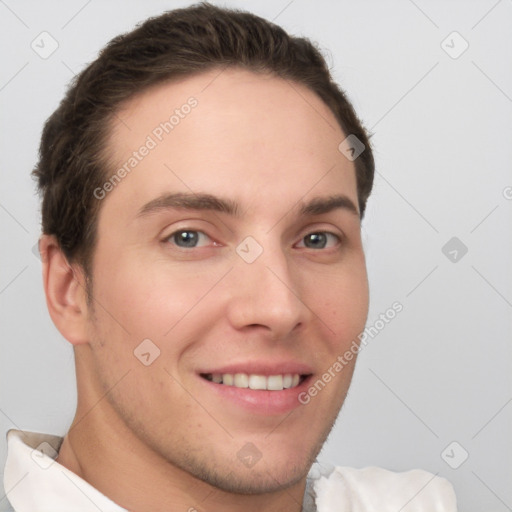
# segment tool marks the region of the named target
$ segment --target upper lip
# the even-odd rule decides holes
[[[287,360],[279,362],[274,361],[270,362],[254,361],[250,361],[237,363],[201,370],[197,373],[204,374],[235,374],[240,373],[265,376],[291,374],[308,375],[313,373],[309,365],[302,363]]]

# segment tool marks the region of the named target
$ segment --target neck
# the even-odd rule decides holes
[[[190,511],[209,510],[256,512],[301,512],[306,483],[305,478],[290,487],[269,493],[252,495],[234,494],[215,487],[178,468],[162,457],[133,433],[114,411],[104,392],[89,375],[85,379],[84,370],[77,361],[78,401],[76,415],[60,449],[57,461],[75,473],[120,506],[132,512],[168,512],[172,510]]]

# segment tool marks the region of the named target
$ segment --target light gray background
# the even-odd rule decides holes
[[[361,353],[351,391],[338,422],[319,459],[355,467],[376,465],[399,471],[420,467],[448,478],[455,486],[461,512],[512,510],[512,371],[512,271],[512,169],[512,4],[511,0],[451,1],[402,0],[353,2],[283,0],[223,3],[243,7],[280,24],[292,33],[308,36],[325,48],[335,76],[347,92],[373,137],[377,167],[376,183],[363,227],[371,290],[370,325],[397,300],[405,309],[375,337]],[[0,374],[0,432],[12,427],[64,435],[72,419],[76,399],[72,348],[57,332],[47,314],[41,282],[40,262],[32,251],[39,234],[38,200],[29,173],[35,163],[42,124],[56,107],[74,73],[96,57],[98,51],[109,39],[147,17],[190,2],[156,1],[29,1],[0,0],[1,71],[0,212],[2,256],[0,270],[1,363]],[[42,31],[48,31],[60,46],[48,59],[42,59],[30,46]],[[468,253],[453,263],[441,249],[454,236],[467,246]],[[456,35],[441,43],[456,30],[470,45],[456,60],[447,54],[463,48]],[[470,457],[455,470],[440,455],[455,440],[445,459],[457,466],[466,450]],[[2,436],[0,462],[2,468],[6,446]]]

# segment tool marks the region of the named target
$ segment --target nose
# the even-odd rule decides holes
[[[271,339],[285,339],[292,331],[297,330],[307,323],[311,313],[301,296],[300,279],[282,250],[277,249],[271,252],[267,250],[253,263],[248,263],[240,259],[231,273],[231,284],[232,288],[228,308],[228,319],[234,329],[248,332],[259,330]]]

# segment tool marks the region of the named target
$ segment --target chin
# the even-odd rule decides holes
[[[320,449],[316,446],[312,446],[306,452],[299,441],[292,451],[286,450],[282,453],[276,453],[276,449],[262,450],[263,453],[252,452],[254,458],[243,460],[246,453],[241,450],[233,460],[232,454],[212,453],[210,457],[204,459],[204,453],[189,451],[185,459],[169,461],[173,464],[180,466],[180,468],[201,481],[225,492],[244,495],[250,495],[271,493],[286,489],[300,483],[305,479]],[[251,448],[247,451],[251,454]]]
[[[206,483],[226,492],[237,494],[250,495],[273,493],[293,486],[303,480],[307,475],[311,466],[309,463],[298,466],[287,464],[280,467],[273,467],[268,463],[264,463],[260,460],[256,465],[251,468],[247,468],[240,465],[229,468],[221,469],[217,467],[210,470],[203,467],[195,476]]]

